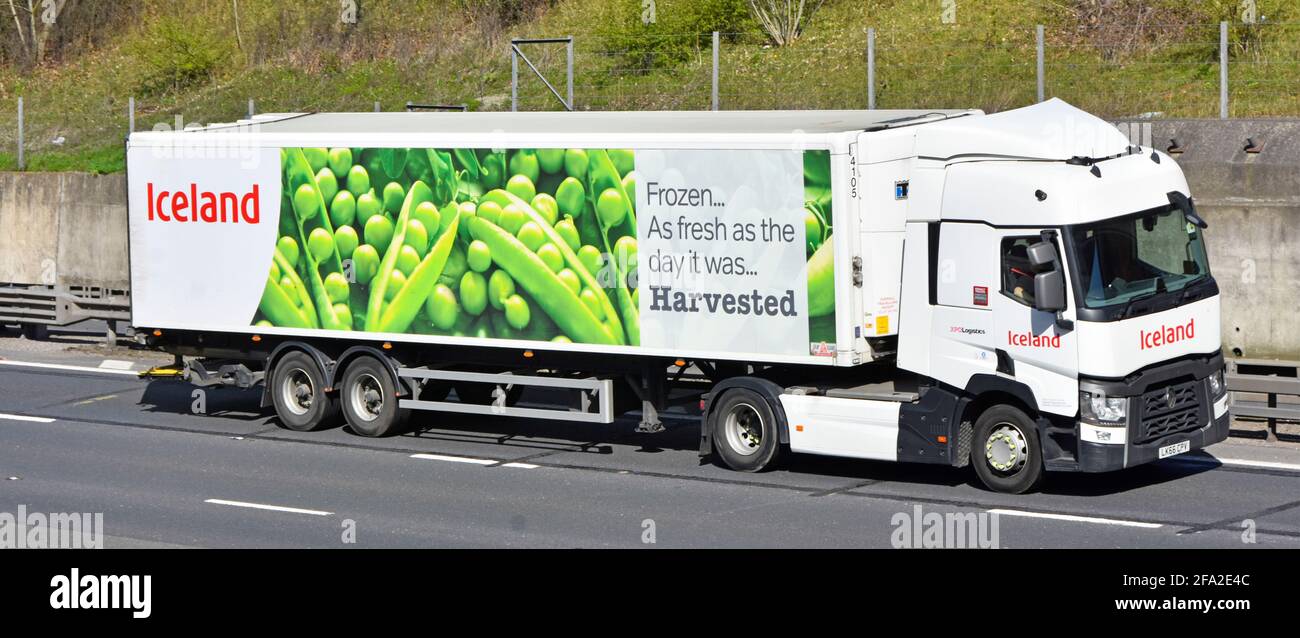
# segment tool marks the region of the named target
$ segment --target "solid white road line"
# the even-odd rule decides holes
[[[1033,518],[1037,518],[1075,522],[1111,525],[1154,529],[1163,527],[1162,524],[1093,517],[1035,512],[1003,509],[992,509],[988,512],[1001,515]]]
[[[1300,464],[1265,461],[1219,457],[1214,457],[1185,457],[1178,460],[1182,462],[1196,464],[1212,464],[1217,463],[1225,465],[1247,467],[1287,470],[1300,472]]]
[[[536,469],[540,466],[534,464],[513,462],[503,463],[501,467],[506,467],[524,469]]]
[[[18,361],[0,359],[0,365],[70,371],[125,375],[137,376],[137,372],[129,370],[123,370],[95,367]]]
[[[320,516],[328,516],[333,513],[330,512],[315,510],[271,505],[220,499],[205,499],[205,503],[274,511]]]
[[[35,422],[40,423],[50,423],[56,421],[52,418],[19,415],[0,413],[0,419],[5,419],[9,420]]]

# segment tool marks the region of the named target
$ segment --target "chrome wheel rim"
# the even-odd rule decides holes
[[[363,373],[352,383],[349,395],[349,399],[353,413],[366,422],[374,421],[381,416],[384,405],[384,400],[382,384],[375,376],[368,373]]]
[[[736,453],[743,456],[749,456],[757,453],[762,446],[764,425],[761,415],[753,406],[747,403],[740,403],[730,409],[724,422],[724,436],[729,447]]]
[[[1000,422],[995,426],[986,441],[985,448],[986,461],[993,470],[1005,474],[1014,474],[1024,467],[1028,460],[1028,446],[1027,439],[1021,429],[1015,424],[1007,422]]]

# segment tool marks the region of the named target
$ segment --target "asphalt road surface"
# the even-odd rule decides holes
[[[258,408],[260,391],[211,390],[198,406],[194,387],[175,381],[140,381],[130,372],[148,366],[149,360],[111,360],[93,353],[20,348],[21,340],[3,338],[0,342],[0,512],[102,512],[107,547],[890,547],[906,542],[936,514],[974,514],[984,527],[966,545],[995,541],[1002,548],[1047,547],[1300,547],[1300,451],[1228,442],[1201,453],[1109,475],[1052,475],[1041,492],[1016,497],[980,489],[971,470],[795,455],[779,470],[756,474],[735,473],[699,459],[697,421],[675,418],[661,435],[636,434],[634,418],[599,426],[415,412],[416,432],[388,439],[362,439],[341,426],[307,434],[280,429],[271,411]]]

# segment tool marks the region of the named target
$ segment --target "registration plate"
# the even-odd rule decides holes
[[[1159,448],[1158,453],[1158,458],[1162,459],[1181,454],[1190,451],[1190,441],[1181,441],[1183,442],[1176,443]]]

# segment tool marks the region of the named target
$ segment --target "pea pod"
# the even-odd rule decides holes
[[[454,216],[390,302],[385,303],[386,292],[392,278],[409,226],[412,211],[422,203],[432,201],[434,193],[423,181],[416,181],[411,185],[398,217],[395,233],[372,286],[367,312],[366,331],[403,332],[407,330],[437,284],[454,243],[458,221]]]
[[[639,322],[634,312],[630,319],[638,326],[636,338],[629,340],[630,331],[625,331],[624,326],[618,319],[618,315],[601,285],[582,263],[575,252],[571,249],[560,234],[552,227],[545,223],[545,218],[528,203],[503,189],[496,189],[484,194],[484,201],[491,201],[503,207],[508,204],[515,204],[528,218],[539,225],[549,241],[555,244],[562,254],[565,264],[578,275],[585,287],[590,288],[597,296],[606,317],[610,318],[610,326],[616,345],[630,344],[639,345]],[[624,317],[623,321],[628,321],[629,317]]]
[[[807,262],[808,294],[808,313],[810,317],[818,317],[832,314],[835,310],[835,302],[833,241],[825,241]]]
[[[314,201],[308,204],[315,208],[316,215],[304,215],[305,211],[298,211],[299,203],[296,196],[291,198],[297,223],[299,246],[308,246],[308,238],[312,230],[322,228],[332,236],[333,232],[325,203],[315,176],[301,148],[289,148],[282,151],[286,179],[291,192],[296,194],[302,186],[310,186],[314,194]],[[342,261],[337,250],[337,246],[333,246],[324,260],[318,260],[308,251],[304,250],[303,259],[307,265],[304,270],[319,319],[321,327],[334,330],[348,330],[350,322],[339,317],[329,299],[320,270],[324,267],[328,273],[343,273]]]
[[[510,274],[517,284],[524,289],[564,333],[579,342],[609,345],[615,345],[619,343],[606,324],[602,323],[587,307],[546,265],[537,255],[511,234],[485,219],[472,217],[469,221],[472,236],[488,245],[498,266]]]
[[[257,304],[257,308],[275,325],[281,327],[313,327],[311,319],[311,307],[307,306],[300,309],[291,297],[274,277],[266,277],[266,286],[261,293],[261,303]],[[296,278],[296,273],[290,276]]]
[[[621,200],[623,210],[622,221],[614,226],[607,226],[601,215],[597,215],[601,242],[605,253],[611,256],[617,279],[615,294],[629,341],[635,345],[639,345],[639,308],[627,287],[627,273],[626,264],[617,263],[612,249],[614,244],[610,239],[611,231],[620,236],[636,236],[636,221],[635,212],[621,176],[607,152],[601,149],[593,149],[588,152],[589,168],[587,196],[592,208],[589,212],[595,213],[596,203],[600,193],[612,188],[622,195]]]

